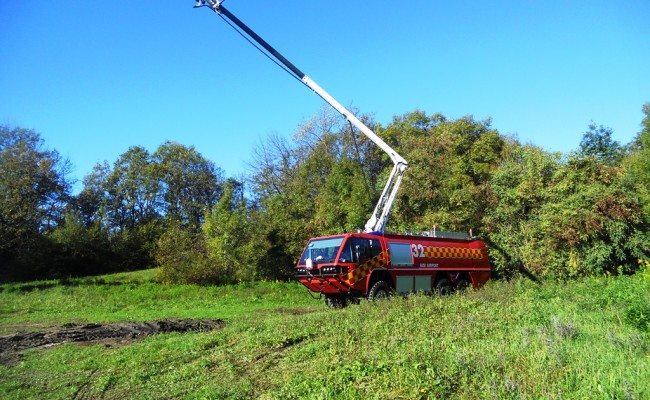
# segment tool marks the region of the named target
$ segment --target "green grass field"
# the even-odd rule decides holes
[[[481,290],[445,297],[417,295],[374,303],[363,302],[341,310],[328,310],[321,301],[314,301],[299,284],[266,282],[222,287],[170,286],[156,284],[154,270],[64,281],[44,281],[0,286],[0,336],[19,331],[37,331],[59,324],[124,321],[150,321],[166,318],[225,319],[225,328],[208,332],[158,334],[126,344],[67,344],[27,350],[19,362],[0,366],[0,398],[135,398],[194,398],[203,399],[245,398],[462,399],[650,399],[650,269],[632,276],[591,278],[579,282],[535,284],[529,281],[491,282]]]

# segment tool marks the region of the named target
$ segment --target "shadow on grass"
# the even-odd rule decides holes
[[[20,284],[5,284],[4,287],[0,285],[0,293],[4,292],[9,293],[15,292],[26,293],[32,292],[38,290],[44,290],[59,287],[97,286],[105,286],[116,287],[124,285],[131,285],[144,283],[146,282],[118,281],[107,281],[103,279],[87,279],[63,279],[56,281],[51,281],[35,283]]]

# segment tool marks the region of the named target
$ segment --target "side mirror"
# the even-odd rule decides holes
[[[313,262],[311,258],[307,258],[305,262],[306,264],[306,269],[308,270],[312,270],[313,268]]]

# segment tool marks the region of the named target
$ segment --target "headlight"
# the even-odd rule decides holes
[[[328,266],[329,267],[325,267],[321,268],[321,274],[335,274],[346,273],[348,269],[348,267]]]

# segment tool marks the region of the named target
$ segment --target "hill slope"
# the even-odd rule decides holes
[[[594,278],[579,282],[536,285],[528,281],[490,282],[484,289],[448,297],[414,296],[352,306],[343,310],[330,310],[312,299],[298,284],[264,283],[223,287],[161,286],[154,282],[150,273],[126,274],[61,282],[53,281],[0,286],[0,329],[5,337],[16,331],[36,331],[68,323],[104,323],[114,321],[150,321],[167,318],[225,319],[222,329],[200,332],[155,334],[123,341],[63,344],[24,351],[20,360],[0,366],[0,390],[5,398],[400,398],[610,398],[629,399],[650,397],[650,290],[650,270],[633,276]]]

